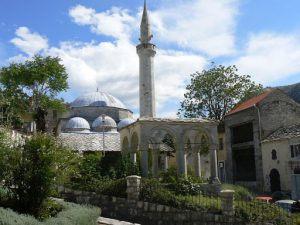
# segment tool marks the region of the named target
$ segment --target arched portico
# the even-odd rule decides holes
[[[167,119],[145,118],[140,118],[126,129],[136,129],[132,133],[136,132],[138,137],[139,149],[141,152],[141,157],[142,175],[147,177],[148,171],[148,150],[151,154],[152,160],[152,166],[151,170],[153,175],[157,175],[160,169],[158,168],[167,169],[169,164],[169,157],[167,153],[176,153],[176,166],[179,174],[183,175],[187,175],[187,155],[188,153],[191,157],[192,166],[197,176],[203,175],[201,170],[203,169],[205,165],[201,165],[201,156],[205,157],[205,152],[209,159],[206,160],[210,176],[211,181],[217,180],[217,163],[216,158],[217,134],[217,123],[214,121],[202,119]],[[164,163],[164,168],[159,166]],[[120,130],[121,134],[124,130]],[[163,158],[163,161],[158,159]],[[131,139],[131,146],[133,142]]]

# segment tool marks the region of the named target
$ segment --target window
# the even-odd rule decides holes
[[[224,149],[223,138],[219,138],[219,150],[223,150]]]
[[[294,170],[294,174],[300,174],[300,168],[295,168]]]
[[[273,149],[271,153],[272,155],[272,160],[276,160],[277,158],[277,153],[275,149]]]
[[[290,146],[291,158],[293,158],[300,157],[300,144],[296,144],[298,145],[292,145]]]

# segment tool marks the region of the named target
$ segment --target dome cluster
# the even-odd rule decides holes
[[[92,130],[91,128],[89,123],[86,119],[79,117],[70,118],[65,127],[65,131],[70,132],[87,132],[91,131],[91,130],[95,132],[109,132],[119,130],[135,122],[135,120],[131,118],[126,118],[121,120],[117,125],[113,118],[110,117],[106,115],[103,115],[98,117],[93,121],[92,126]]]
[[[132,118],[130,118],[132,114],[119,99],[107,93],[98,91],[96,92],[91,92],[84,94],[76,99],[71,103],[71,110],[76,116],[67,120],[63,130],[66,132],[115,132],[135,122]],[[125,116],[129,117],[124,119],[119,118],[120,115]],[[116,121],[120,121],[117,126]],[[113,115],[113,118],[108,115]]]

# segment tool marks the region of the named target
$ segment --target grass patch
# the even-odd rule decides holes
[[[82,206],[77,204],[64,202],[60,202],[65,209],[58,213],[56,217],[50,218],[42,222],[36,219],[32,216],[17,213],[10,209],[0,208],[0,225],[71,225],[69,224],[76,225],[95,225],[97,219],[100,215],[100,208],[88,206]]]

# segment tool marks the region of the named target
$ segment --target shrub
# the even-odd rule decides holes
[[[104,195],[114,196],[117,197],[126,198],[127,194],[126,193],[127,184],[126,186],[126,180],[124,177],[123,179],[113,180],[108,180],[110,179],[104,180],[103,179],[102,183],[96,191]]]
[[[202,207],[192,202],[188,201],[177,196],[172,192],[165,188],[158,180],[154,179],[142,179],[142,183],[140,191],[140,195],[139,198],[144,201],[155,203],[159,204],[166,205],[177,208],[187,209],[194,210],[198,210]]]
[[[244,200],[248,201],[253,199],[254,198],[252,193],[246,188],[241,186],[229,184],[222,184],[222,190],[228,189],[233,190],[235,191],[234,196],[236,200]]]
[[[192,181],[191,179],[182,177],[178,177],[175,182],[173,182],[167,185],[168,189],[169,189],[178,195],[197,195],[201,193],[201,184]]]
[[[14,203],[13,205],[18,212],[27,213],[38,217],[42,205],[45,199],[50,196],[57,182],[61,182],[67,178],[70,172],[72,167],[70,162],[75,158],[74,153],[58,144],[54,138],[45,134],[38,134],[26,140],[24,145],[15,146],[10,149],[9,153],[5,158],[7,161],[8,166],[4,175],[4,186],[8,191],[9,196],[11,197]]]

